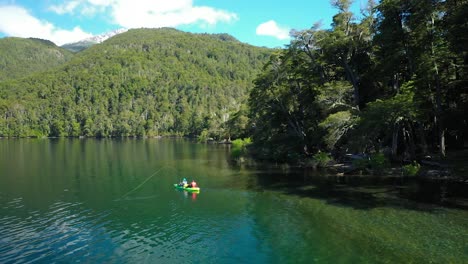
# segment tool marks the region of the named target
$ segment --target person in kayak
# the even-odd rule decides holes
[[[193,179],[190,185],[190,187],[195,188],[193,187],[197,187],[197,184]]]
[[[181,183],[178,184],[183,187],[187,187],[188,183],[186,178],[183,178],[183,179]]]

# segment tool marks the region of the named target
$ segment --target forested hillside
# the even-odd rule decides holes
[[[60,68],[26,78],[0,82],[0,136],[95,136],[99,137],[120,136],[192,135],[227,136],[225,125],[231,114],[238,111],[253,85],[252,81],[270,56],[271,50],[244,44],[227,35],[191,34],[172,29],[139,29],[120,34],[75,55],[73,59]]]
[[[63,45],[61,47],[72,52],[79,52],[88,48],[96,44],[96,43],[88,41],[78,41],[80,42],[71,43]]]
[[[35,39],[31,38],[27,39],[12,37],[0,39],[0,81],[13,78],[19,78],[24,77],[32,73],[39,72],[54,68],[63,64],[72,58],[72,53],[67,50],[58,47],[53,43],[49,41],[40,39]]]
[[[256,157],[281,161],[296,161],[321,151],[332,152],[337,154],[346,152],[385,153],[394,159],[413,160],[435,152],[444,158],[447,149],[456,150],[464,147],[468,141],[468,0],[428,1],[381,0],[378,5],[370,1],[360,20],[350,10],[351,1],[346,0],[331,1],[337,11],[330,29],[323,29],[317,25],[309,29],[295,32],[290,45],[273,57],[256,81],[249,100],[251,124],[255,124],[253,141]]]

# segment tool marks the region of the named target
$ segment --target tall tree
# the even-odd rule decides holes
[[[254,89],[250,92],[249,105],[251,112],[251,119],[256,127],[253,137],[254,143],[261,150],[259,155],[265,158],[272,158],[278,160],[286,160],[297,154],[302,155],[309,155],[312,150],[311,146],[313,133],[317,130],[319,112],[315,102],[316,90],[314,84],[309,77],[309,72],[311,65],[305,53],[292,47],[273,56],[265,67],[264,72],[256,79]]]
[[[335,76],[341,78],[343,77],[352,84],[353,90],[354,104],[358,109],[363,103],[361,99],[361,78],[364,70],[360,67],[364,60],[369,60],[370,50],[369,50],[373,32],[373,12],[372,1],[368,2],[371,6],[368,8],[369,12],[365,13],[366,17],[360,24],[356,23],[354,15],[350,10],[352,1],[348,0],[334,0],[330,2],[339,11],[333,18],[332,28],[328,33],[324,35],[319,44],[327,61],[331,64],[335,66],[335,70],[339,71],[343,70],[344,74]]]
[[[446,128],[444,124],[445,101],[447,89],[447,79],[450,74],[451,55],[448,48],[448,43],[444,35],[444,30],[441,24],[444,11],[442,0],[424,0],[422,1],[411,2],[410,9],[411,14],[408,23],[413,51],[415,55],[415,61],[417,66],[415,70],[416,78],[416,84],[419,90],[419,95],[427,98],[431,98],[434,106],[433,113],[434,127],[437,132],[439,153],[444,158],[446,154],[445,138]]]
[[[451,136],[449,144],[463,147],[468,138],[468,117],[466,113],[468,113],[468,35],[465,33],[468,32],[468,1],[466,0],[446,0],[444,4],[445,9],[442,26],[445,30],[446,37],[449,44],[449,48],[452,53],[451,60],[452,74],[448,77],[447,92],[447,97],[448,103],[447,116],[450,116],[446,123],[448,129]]]

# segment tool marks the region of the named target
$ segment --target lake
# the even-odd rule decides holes
[[[372,177],[344,177],[278,167],[245,167],[229,161],[229,145],[201,144],[181,139],[2,139],[0,143],[0,263],[23,263],[27,262],[58,263],[80,262],[101,263],[435,263],[468,263],[468,211],[463,202],[468,200],[467,183],[437,183],[415,179]],[[176,190],[172,185],[184,178],[196,180],[202,190],[197,194]]]

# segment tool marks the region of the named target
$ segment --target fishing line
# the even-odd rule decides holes
[[[116,201],[129,201],[144,200],[153,199],[159,196],[157,195],[153,195],[149,196],[140,196],[131,198],[119,199],[113,200]]]
[[[162,170],[165,166],[162,167],[151,175],[140,184],[136,187],[125,194],[121,197],[121,199],[127,196],[131,193],[138,189],[142,186],[148,181]]]

